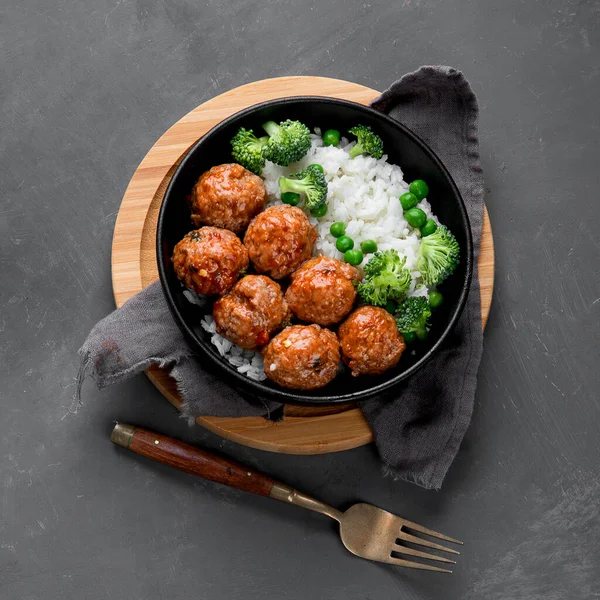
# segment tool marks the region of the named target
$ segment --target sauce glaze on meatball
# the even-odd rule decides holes
[[[216,301],[213,307],[213,316],[216,322],[218,333],[235,344],[244,348],[253,350],[264,345],[270,340],[271,336],[291,315],[280,287],[276,282],[264,276],[256,275],[247,275],[237,282],[230,292]]]
[[[363,306],[354,311],[343,324],[339,327],[338,334],[342,351],[342,359],[351,368],[353,377],[363,374],[375,375],[382,373],[397,364],[406,346],[402,337],[398,331],[394,318],[384,309],[371,306]]]
[[[197,227],[208,225],[225,228],[238,234],[246,228],[254,216],[264,209],[266,198],[266,188],[261,178],[237,164],[223,164],[213,167],[202,174],[194,187],[190,198],[191,218],[192,223]]]
[[[212,227],[204,227],[189,233],[175,246],[172,259],[176,275],[183,283],[187,287],[202,295],[220,295],[231,289],[237,280],[241,271],[247,269],[249,262],[247,250],[236,235],[229,230]]]
[[[265,373],[269,379],[282,386],[295,389],[310,390],[322,387],[331,381],[337,374],[340,358],[338,339],[334,333],[314,324],[306,326],[296,325],[288,327],[272,339],[263,351]]]
[[[285,204],[270,207],[255,217],[248,227],[244,239],[244,243],[248,251],[250,259],[258,272],[267,274],[276,279],[281,279],[291,274],[301,263],[310,258],[317,235],[315,229],[311,226],[307,217],[301,209]]]
[[[360,281],[361,275],[355,267],[335,259],[323,256],[319,256],[305,262],[291,275],[291,284],[286,292],[285,297],[291,309],[301,320],[326,326],[334,324],[339,322],[351,312],[357,294],[353,281]]]

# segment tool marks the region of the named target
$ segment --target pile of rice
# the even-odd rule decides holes
[[[410,295],[428,295],[429,290],[422,283],[420,274],[416,269],[421,234],[409,226],[404,216],[399,196],[408,191],[409,185],[404,179],[402,170],[399,166],[388,163],[386,154],[380,160],[369,156],[361,156],[351,159],[348,153],[353,144],[343,137],[338,147],[324,147],[320,132],[316,130],[308,153],[302,160],[286,168],[267,162],[262,174],[268,194],[268,206],[281,204],[278,181],[280,177],[297,172],[314,163],[322,165],[328,183],[327,214],[320,218],[308,217],[318,232],[315,255],[326,255],[343,261],[343,255],[335,247],[336,239],[329,233],[332,223],[339,221],[346,225],[346,234],[354,240],[357,249],[362,241],[375,240],[379,250],[395,249],[401,256],[406,257],[406,267],[411,271],[412,279]],[[266,380],[261,353],[242,349],[216,333],[216,325],[212,316],[206,315],[200,325],[211,335],[211,341],[223,358],[251,379],[258,381]],[[439,221],[432,212],[429,204],[425,198],[418,204],[420,208],[439,225]],[[197,303],[202,302],[188,291],[188,300]]]
[[[201,323],[202,327],[211,335],[211,342],[216,348],[220,355],[225,359],[241,373],[256,381],[261,381],[266,379],[262,353],[244,349],[234,344],[230,341],[216,333],[216,323],[211,315],[205,315]]]

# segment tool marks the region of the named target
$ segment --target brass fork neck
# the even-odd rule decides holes
[[[275,483],[273,486],[269,495],[272,498],[305,508],[312,511],[323,514],[339,522],[341,521],[343,513],[326,504],[321,502],[290,487],[280,483]]]

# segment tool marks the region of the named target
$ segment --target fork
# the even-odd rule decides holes
[[[454,560],[419,550],[407,545],[418,546],[458,555],[458,551],[412,534],[418,533],[448,542],[463,545],[460,541],[426,528],[368,504],[359,503],[342,512],[269,477],[228,459],[213,454],[169,437],[127,424],[116,423],[111,434],[111,441],[138,454],[202,478],[259,495],[290,503],[330,517],[339,522],[341,541],[351,553],[363,558],[399,566],[445,573],[453,573],[448,569],[406,559],[406,556],[442,563],[455,564]]]

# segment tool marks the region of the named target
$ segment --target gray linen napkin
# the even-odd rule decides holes
[[[366,401],[361,407],[374,433],[375,441],[386,473],[415,483],[426,488],[439,488],[468,427],[473,407],[477,372],[482,352],[479,286],[476,267],[472,286],[464,312],[449,340],[427,367],[411,378],[395,396]],[[80,351],[81,364],[77,393],[79,399],[83,379],[90,373],[100,387],[120,382],[154,364],[170,368],[184,401],[183,414],[189,417],[204,415],[233,416],[263,415],[272,418],[281,418],[281,406],[273,402],[252,400],[241,396],[224,382],[205,371],[200,358],[194,355],[171,317],[158,281],[144,290],[95,326]],[[373,107],[404,123],[428,143],[449,169],[465,200],[473,231],[476,266],[479,251],[483,212],[483,176],[479,161],[477,130],[478,109],[475,96],[463,74],[451,67],[425,67],[404,76],[372,103]]]
[[[474,248],[474,270],[471,288],[463,314],[445,344],[427,366],[408,380],[391,401],[374,400],[363,403],[361,408],[375,435],[375,441],[386,471],[395,477],[411,481],[425,488],[439,488],[467,430],[473,410],[477,373],[483,349],[478,264],[483,217],[484,193],[483,175],[480,163],[478,135],[478,108],[476,98],[468,82],[462,73],[451,67],[423,67],[401,78],[372,103],[372,107],[390,115],[407,126],[424,140],[438,155],[450,172],[465,202],[472,229]]]

